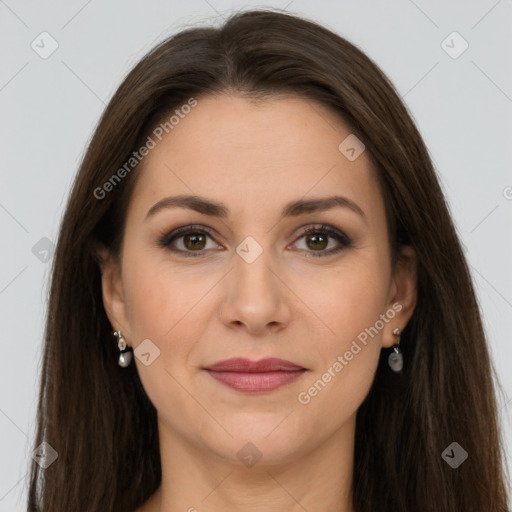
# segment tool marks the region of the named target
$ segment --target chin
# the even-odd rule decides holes
[[[284,419],[280,417],[278,421],[261,423],[256,426],[252,424],[249,428],[246,424],[237,428],[227,429],[234,437],[223,436],[223,441],[221,444],[219,435],[207,441],[207,449],[211,450],[218,457],[231,464],[235,464],[249,468],[256,466],[260,467],[281,465],[293,462],[308,447],[303,443],[311,444],[311,438],[302,440],[300,435],[295,429],[291,430],[278,425]]]

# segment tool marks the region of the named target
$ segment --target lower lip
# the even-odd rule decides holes
[[[278,388],[294,381],[304,374],[306,370],[286,371],[277,371],[257,373],[257,372],[246,373],[238,372],[226,372],[206,370],[212,377],[227,386],[239,391],[250,392],[254,393],[261,392],[272,391]]]

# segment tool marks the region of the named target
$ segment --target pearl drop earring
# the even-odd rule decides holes
[[[118,337],[118,347],[120,352],[119,356],[118,363],[121,367],[128,367],[132,360],[132,352],[130,348],[127,348],[126,341],[121,332],[121,330],[117,330],[119,331],[113,332],[114,336]]]
[[[388,359],[388,363],[391,369],[396,372],[400,372],[403,368],[403,355],[401,350],[399,346],[400,340],[401,331],[398,327],[393,330],[393,334],[398,338],[397,344],[393,348],[393,352],[389,354]]]

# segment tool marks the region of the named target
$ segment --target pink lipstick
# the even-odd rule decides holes
[[[227,360],[221,361],[205,368],[204,368],[213,378],[235,390],[254,393],[272,391],[297,379],[308,370],[289,361],[277,358],[267,358],[257,361],[253,361],[243,358],[233,358]]]

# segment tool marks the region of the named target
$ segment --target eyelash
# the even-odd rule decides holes
[[[203,256],[206,249],[195,251],[177,249],[172,247],[171,243],[187,234],[197,234],[206,235],[213,239],[213,231],[203,226],[199,226],[189,225],[175,230],[169,233],[164,234],[159,240],[159,246],[186,257],[199,257]],[[311,253],[312,257],[326,257],[338,253],[343,250],[352,246],[352,240],[344,233],[328,225],[322,224],[317,226],[311,227],[301,233],[298,240],[310,234],[316,234],[320,233],[328,235],[328,237],[335,239],[340,245],[338,248],[327,250],[311,251],[303,250]]]

